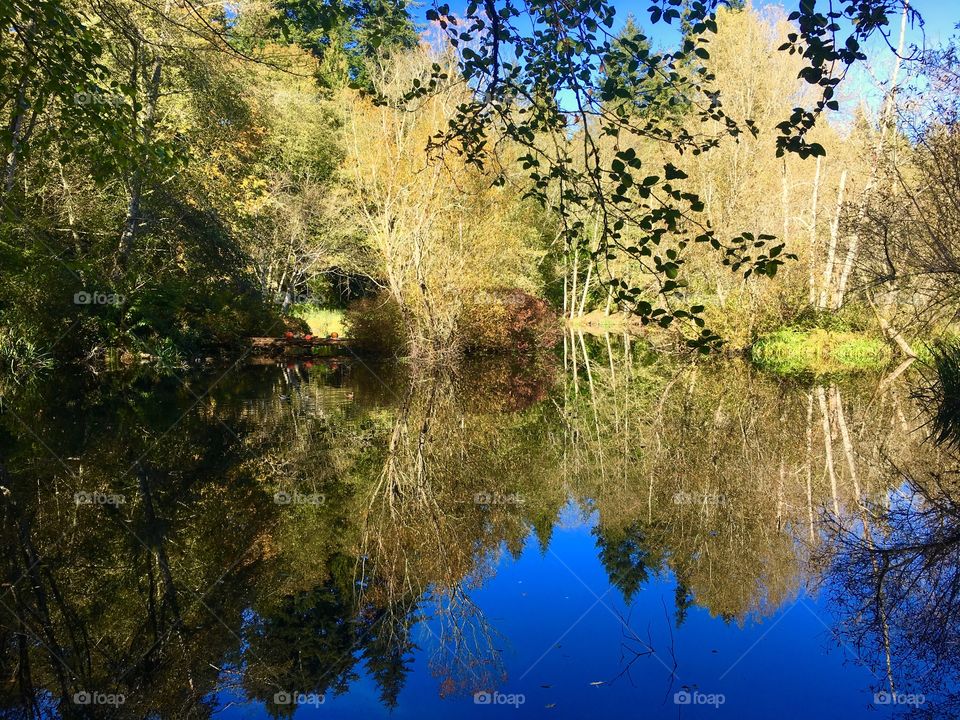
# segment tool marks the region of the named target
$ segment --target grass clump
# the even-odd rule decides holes
[[[53,364],[50,354],[31,341],[15,334],[9,330],[0,328],[0,382],[11,382],[15,384],[22,384],[40,375],[51,368]]]
[[[818,328],[809,330],[784,329],[760,337],[751,347],[752,361],[762,369],[781,374],[809,374],[818,375],[881,370],[892,361],[892,353],[887,344],[881,339],[845,331],[835,331]]]
[[[929,368],[924,374],[929,382],[918,390],[914,394],[927,408],[932,420],[932,437],[937,444],[944,445],[953,449],[960,447],[960,343],[954,340],[938,342],[925,347],[929,360],[922,361]]]

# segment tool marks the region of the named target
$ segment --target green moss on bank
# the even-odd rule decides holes
[[[821,329],[801,330],[785,329],[762,336],[751,347],[752,361],[762,369],[780,374],[811,374],[818,375],[881,370],[892,361],[892,353],[889,347],[882,339],[850,332],[840,332]]]

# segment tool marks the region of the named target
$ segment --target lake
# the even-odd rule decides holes
[[[957,708],[960,512],[955,510],[956,455],[930,441],[918,372],[815,380],[773,378],[737,360],[684,360],[654,355],[636,338],[571,336],[562,352],[538,358],[487,358],[426,370],[406,363],[380,364],[359,357],[249,362],[163,375],[140,371],[62,374],[3,399],[0,411],[3,567],[0,589],[0,718],[372,718],[615,717],[662,718],[955,717]]]

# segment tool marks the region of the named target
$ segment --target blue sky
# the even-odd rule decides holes
[[[955,0],[914,0],[911,4],[920,13],[924,20],[924,28],[916,27],[911,28],[908,33],[908,41],[921,45],[925,39],[928,47],[940,44],[956,32],[955,27],[960,20],[960,3]],[[648,9],[651,0],[614,0],[613,4],[617,9],[620,24],[631,13],[652,37],[665,40],[671,36],[669,28],[662,23],[650,25]],[[783,7],[789,11],[797,7],[799,0],[790,0],[783,2],[764,0],[753,0],[756,7],[776,6]],[[413,12],[418,19],[423,20],[425,10],[433,4],[430,0],[420,0]],[[454,12],[461,12],[466,4],[465,0],[445,0]],[[819,0],[817,5],[825,5],[824,0]]]
[[[874,37],[866,47],[873,78],[862,66],[855,67],[840,89],[841,112],[833,118],[841,123],[850,118],[849,111],[863,100],[868,106],[876,108],[884,94],[874,78],[887,79],[894,64],[894,55],[881,37]],[[915,22],[908,26],[906,55],[911,53],[911,45],[922,50],[938,47],[953,37],[960,37],[960,32],[955,28],[960,21],[960,0],[912,0],[911,5],[922,16],[922,24]],[[649,14],[650,0],[611,0],[617,11],[616,31],[631,14],[658,49],[668,49],[676,43],[678,28],[664,23],[651,24]],[[788,12],[798,7],[800,0],[751,0],[754,6],[760,8],[782,7]],[[426,9],[434,5],[434,0],[413,0],[412,12],[419,21],[424,21]],[[463,12],[467,0],[437,0],[438,4],[445,1],[456,15]],[[899,17],[891,20],[891,42],[895,44],[899,33]],[[818,7],[826,7],[826,0],[817,0]],[[904,66],[904,73],[909,76],[909,66]]]

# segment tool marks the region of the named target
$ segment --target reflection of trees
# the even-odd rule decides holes
[[[937,717],[960,715],[960,650],[960,516],[956,459],[912,431],[924,421],[908,394],[890,378],[826,383],[809,387],[708,363],[670,373],[628,373],[631,362],[617,363],[618,352],[630,352],[620,344],[612,354],[608,342],[583,343],[576,341],[579,382],[568,389],[565,436],[568,482],[580,497],[594,499],[599,514],[598,547],[612,582],[630,599],[650,576],[669,568],[677,577],[677,622],[691,601],[731,620],[774,611],[802,585],[826,582],[843,617],[841,636],[881,677],[877,689],[902,693],[940,693],[940,701],[915,709],[916,714]],[[922,484],[911,478],[932,468],[941,468]],[[606,437],[609,426],[619,430]]]
[[[612,580],[629,599],[648,576],[669,568],[684,591],[677,610],[690,600],[729,620],[773,612],[813,576],[808,550],[828,540],[820,520],[832,514],[858,521],[864,507],[881,508],[898,479],[890,470],[889,458],[912,459],[923,449],[909,434],[904,394],[896,385],[872,380],[807,388],[724,363],[709,362],[676,368],[645,362],[644,350],[635,344],[572,337],[567,346],[568,387],[563,438],[566,481],[576,497],[591,500],[599,511],[598,545]]]
[[[884,680],[877,689],[904,694],[923,693],[931,701],[915,710],[916,714],[937,717],[955,716],[960,710],[960,628],[960,505],[957,501],[957,463],[953,461],[949,470],[936,471],[920,481],[912,478],[882,515],[882,525],[866,517],[861,525],[851,528],[837,527],[837,547],[831,562],[829,578],[833,598],[843,610],[844,621],[840,628],[841,635]]]
[[[27,398],[14,410],[33,424],[29,432],[10,412],[0,416],[3,455],[0,614],[0,712],[11,717],[78,713],[70,698],[80,690],[124,693],[128,702],[101,715],[200,717],[209,715],[221,690],[264,701],[276,716],[293,709],[272,704],[275,692],[336,693],[346,689],[362,665],[379,686],[383,704],[394,707],[409,668],[413,626],[422,619],[443,693],[468,690],[499,657],[493,631],[469,599],[468,590],[484,576],[483,567],[504,548],[518,553],[532,524],[546,533],[564,497],[539,489],[553,464],[548,453],[532,449],[542,438],[540,409],[529,407],[549,384],[549,372],[527,375],[515,391],[510,380],[521,376],[487,361],[498,397],[483,398],[484,381],[465,369],[415,381],[378,369],[375,375],[333,367],[253,368],[203,394],[215,378],[193,379],[188,390],[171,381]],[[117,506],[75,507],[72,495],[80,490],[119,494],[127,501]],[[481,506],[473,503],[475,492],[522,495],[523,506]],[[277,505],[272,498],[279,491],[317,494],[326,500],[318,505]],[[500,415],[501,407],[525,412]]]
[[[80,715],[87,709],[71,704],[73,694],[82,690],[124,694],[128,699],[120,708],[98,708],[98,716],[141,717],[161,711],[179,716],[204,717],[213,710],[208,696],[221,684],[221,659],[235,643],[245,605],[250,600],[270,519],[246,475],[236,472],[244,452],[236,436],[249,430],[242,417],[224,417],[219,407],[232,402],[231,392],[244,393],[234,385],[199,401],[200,390],[165,382],[100,388],[95,392],[69,393],[61,386],[25,400],[0,418],[6,468],[2,544],[5,583],[0,596],[0,665],[6,678],[19,678],[2,705],[14,716]],[[75,505],[75,492],[122,496],[124,501],[115,505]],[[215,377],[191,381],[206,388]],[[49,690],[54,697],[37,703]]]
[[[209,715],[218,691],[263,701],[276,717],[291,712],[272,703],[275,692],[343,693],[363,669],[376,681],[384,705],[394,707],[418,645],[445,696],[502,686],[504,640],[470,598],[503,553],[519,554],[532,531],[545,549],[567,498],[600,517],[595,533],[600,561],[629,602],[651,578],[668,571],[677,577],[677,623],[694,603],[732,621],[771,612],[830,564],[835,537],[847,543],[833,570],[848,580],[860,631],[870,626],[870,579],[882,574],[881,634],[896,661],[904,627],[920,627],[924,649],[953,640],[954,610],[921,604],[917,587],[953,599],[953,513],[945,477],[909,509],[888,500],[904,474],[890,469],[943,465],[936,449],[909,437],[914,409],[897,385],[869,380],[813,386],[780,382],[739,367],[708,362],[680,367],[652,359],[640,343],[568,337],[564,387],[551,388],[556,371],[548,361],[528,367],[487,358],[476,367],[411,369],[333,366],[253,368],[202,397],[212,379],[114,387],[24,398],[11,408],[31,424],[31,433],[11,414],[0,415],[3,454],[0,613],[0,706],[9,716],[39,717],[83,689],[127,694],[117,717]],[[72,494],[81,490],[123,494],[124,505],[77,508]],[[322,496],[320,503],[277,505],[275,492]],[[842,528],[865,528],[875,547],[857,549]]]
[[[561,494],[543,496],[539,489],[553,466],[550,455],[530,445],[542,441],[537,417],[476,413],[475,408],[490,405],[477,399],[476,378],[471,392],[463,393],[463,376],[441,370],[426,377],[413,377],[395,414],[383,453],[382,468],[367,492],[361,513],[360,582],[364,604],[392,607],[400,597],[423,597],[424,637],[431,646],[431,669],[439,680],[444,695],[496,687],[503,675],[495,633],[467,591],[481,582],[491,561],[505,548],[518,554],[526,537],[530,515],[553,518],[563,501]],[[488,497],[520,501],[515,504],[481,502]],[[496,382],[491,388],[499,391],[503,386]]]

